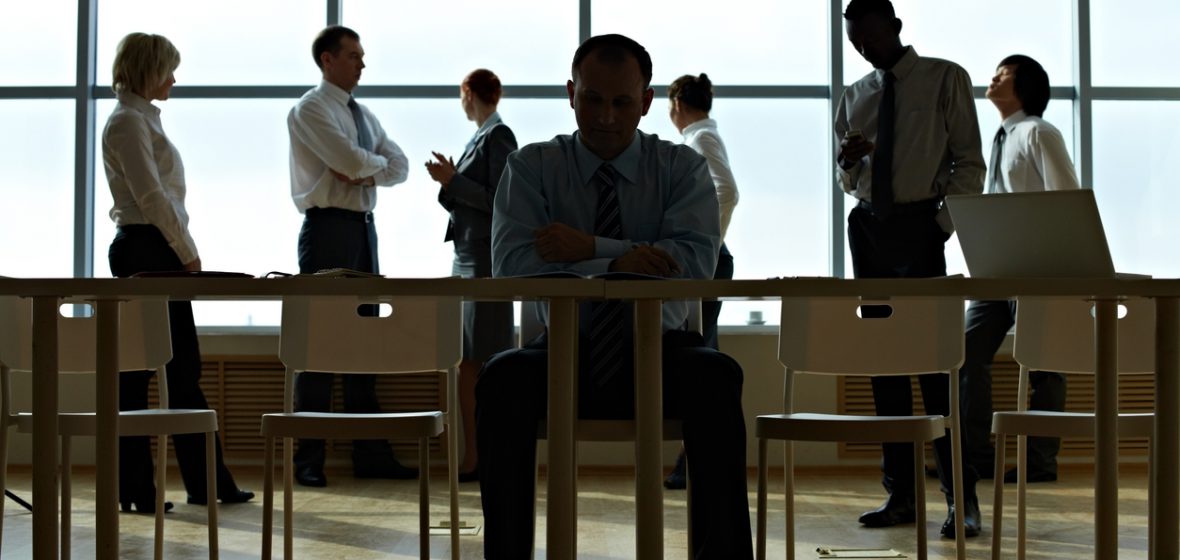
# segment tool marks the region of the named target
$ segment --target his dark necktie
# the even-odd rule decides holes
[[[872,162],[871,204],[873,212],[879,219],[885,219],[892,213],[894,198],[892,164],[894,151],[895,95],[894,86],[895,76],[887,71],[883,78],[884,84],[878,112],[878,128]]]
[[[988,189],[989,194],[1002,192],[1005,183],[1002,173],[1001,165],[1003,157],[1003,147],[1006,137],[1006,130],[1002,125],[997,132],[994,138],[992,150],[991,173],[991,180]]]
[[[598,387],[605,386],[623,367],[624,360],[625,304],[620,301],[605,301],[591,304],[590,358],[591,378]],[[595,173],[594,182],[597,188],[598,199],[597,203],[594,235],[601,237],[617,239],[622,238],[622,231],[616,187],[617,173],[610,165],[604,163]]]
[[[347,106],[350,110],[358,132],[357,137],[359,147],[368,151],[373,151],[373,143],[364,115],[355,99],[350,96]]]

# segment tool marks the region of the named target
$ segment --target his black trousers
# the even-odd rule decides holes
[[[377,238],[372,213],[351,211],[337,208],[311,208],[306,211],[298,242],[298,259],[301,273],[313,273],[325,268],[347,268],[363,272],[378,273]],[[295,379],[295,411],[327,412],[331,409],[333,373],[301,372]],[[345,413],[379,413],[380,409],[375,392],[376,379],[374,375],[351,374],[342,376]],[[376,467],[389,461],[393,453],[387,440],[354,440],[352,456],[354,467]],[[300,439],[294,462],[297,468],[307,466],[322,469],[325,459],[325,442],[320,439]]]
[[[682,418],[692,489],[693,556],[698,559],[752,559],[752,548],[746,480],[746,432],[741,403],[742,369],[731,357],[703,346],[702,336],[694,332],[670,331],[663,338],[664,381],[663,392],[665,418]],[[487,361],[477,382],[477,440],[485,532],[484,557],[490,560],[530,558],[534,538],[533,515],[537,428],[547,411],[547,342],[544,336],[523,348],[505,351]],[[585,350],[581,353],[577,409],[581,418],[613,419],[634,417],[634,379],[632,360],[603,387],[599,387],[590,379]],[[589,347],[589,340],[583,336],[578,345],[583,350]]]
[[[201,358],[191,303],[186,301],[172,301],[168,303],[172,356],[166,367],[170,408],[187,409],[209,409],[208,403],[199,385],[201,373]],[[127,277],[139,272],[181,271],[183,264],[158,229],[151,225],[128,225],[119,228],[107,254],[112,274],[117,277]],[[121,437],[119,451],[119,487],[121,500],[148,503],[155,497],[153,489],[154,472],[149,437]],[[207,495],[205,469],[205,434],[173,435],[175,453],[184,485],[189,495],[203,498]],[[119,382],[119,410],[140,410],[148,407],[148,385],[153,371],[122,373]],[[238,489],[223,460],[219,438],[216,447],[216,460],[218,495],[227,495]]]
[[[848,217],[848,232],[855,278],[921,278],[946,276],[944,247],[949,235],[942,230],[935,219],[938,208],[935,200],[909,204],[895,204],[893,213],[884,220],[878,218],[863,204],[853,208]],[[883,484],[888,492],[914,493],[913,443],[883,443]],[[872,377],[872,384],[876,413],[883,416],[904,416],[913,414],[913,396],[909,378],[902,376]],[[945,374],[918,375],[926,414],[949,415],[949,377]],[[948,436],[935,439],[936,463],[942,489],[949,503],[952,499],[951,444]],[[965,465],[964,488],[968,495],[973,494],[978,475],[971,467]]]
[[[960,371],[960,394],[962,423],[964,438],[964,463],[974,466],[979,473],[991,473],[994,468],[994,449],[990,440],[993,409],[991,367],[996,353],[1016,318],[1017,302],[1007,300],[971,301],[966,314],[965,359]],[[1064,411],[1066,398],[1066,378],[1058,372],[1031,371],[1029,377],[1031,410]],[[1029,475],[1056,475],[1060,438],[1048,437],[1028,437],[1027,458]],[[1005,473],[993,473],[1000,477]]]

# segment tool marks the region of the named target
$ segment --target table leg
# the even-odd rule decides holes
[[[58,556],[58,468],[59,462],[57,437],[58,423],[58,320],[60,301],[59,297],[46,296],[33,298],[33,366],[34,370],[33,397],[34,426],[33,431],[33,502],[36,506],[32,512],[34,558],[38,560],[56,560]]]
[[[547,532],[546,557],[561,560],[574,560],[576,556],[576,446],[574,426],[577,412],[575,393],[577,374],[577,304],[572,298],[554,298],[549,301],[548,414]]]
[[[99,300],[97,304],[96,421],[96,537],[97,543],[96,558],[116,560],[119,556],[118,483],[118,415],[120,302],[116,300]]]
[[[1095,338],[1095,397],[1096,401],[1095,444],[1095,558],[1100,560],[1118,558],[1118,440],[1117,301],[1110,299],[1098,299],[1096,303]]]
[[[1152,560],[1163,559],[1175,560],[1180,557],[1180,541],[1175,537],[1180,531],[1180,348],[1180,297],[1156,298],[1156,381],[1154,430],[1151,473],[1154,494],[1150,515]]]
[[[635,305],[635,336],[636,462],[636,532],[637,558],[663,558],[662,428],[663,424],[662,379],[662,300],[638,300]]]

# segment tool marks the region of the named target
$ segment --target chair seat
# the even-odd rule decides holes
[[[119,412],[119,436],[155,436],[214,432],[218,431],[216,411],[206,409],[145,409]],[[65,436],[96,436],[97,428],[95,413],[59,413],[58,418],[58,434]],[[32,433],[34,421],[33,414],[21,413],[16,416],[18,431],[22,433]]]
[[[425,411],[421,412],[366,414],[308,412],[263,414],[260,434],[266,437],[340,438],[361,439],[411,439],[440,436],[444,428],[444,414],[440,411]]]
[[[1043,411],[1005,411],[993,413],[992,432],[996,433],[1048,437],[1093,437],[1095,433],[1095,417],[1093,413],[1082,413]],[[1119,415],[1118,422],[1119,438],[1140,437],[1152,437],[1154,425],[1154,413],[1127,413]]]
[[[932,440],[945,435],[946,419],[942,416],[873,416],[808,413],[761,415],[756,418],[755,433],[758,438],[795,441],[890,442],[912,442]]]
[[[587,442],[632,442],[636,440],[636,424],[634,420],[608,420],[580,419],[575,422],[575,440]],[[682,421],[678,420],[667,420],[663,422],[662,440],[667,441],[679,441],[683,439]],[[547,440],[547,423],[543,419],[538,425],[538,439]]]

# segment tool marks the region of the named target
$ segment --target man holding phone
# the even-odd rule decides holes
[[[944,245],[953,229],[942,201],[947,194],[981,194],[985,169],[970,78],[960,66],[944,60],[922,57],[899,40],[902,23],[889,0],[850,0],[844,15],[848,37],[853,46],[875,69],[846,89],[839,103],[834,128],[839,144],[836,154],[837,172],[842,189],[859,200],[848,216],[848,236],[855,278],[918,278],[946,275]],[[880,508],[864,513],[858,520],[867,527],[885,527],[915,521],[914,472],[912,444],[887,443],[883,445],[883,483],[890,496]],[[910,380],[904,377],[874,377],[872,383],[877,415],[902,416],[914,414]],[[936,461],[949,512],[941,534],[953,539],[954,529],[950,440],[945,436],[935,441]],[[949,379],[943,374],[919,376],[927,415],[949,413]],[[969,469],[964,473],[966,537],[978,536],[981,524],[974,484],[979,476]]]

